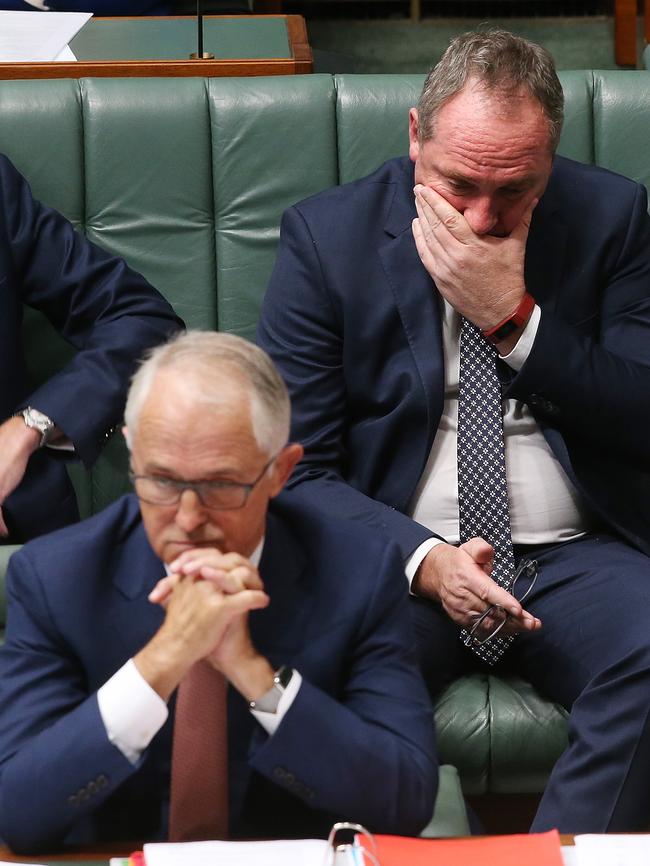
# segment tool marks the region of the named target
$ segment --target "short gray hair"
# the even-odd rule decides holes
[[[501,29],[492,28],[461,34],[452,40],[440,60],[428,73],[418,104],[418,131],[420,142],[432,138],[436,116],[443,105],[462,90],[470,78],[476,78],[485,90],[507,97],[523,90],[538,102],[548,122],[551,150],[556,151],[563,123],[564,97],[553,59],[549,52],[540,45]]]
[[[210,405],[222,405],[223,384],[224,376],[239,380],[248,392],[253,433],[260,449],[270,456],[281,450],[288,441],[290,424],[290,402],[287,389],[269,356],[260,347],[232,334],[194,330],[181,333],[150,351],[132,378],[125,409],[125,423],[132,436],[136,433],[140,413],[148,397],[157,374],[163,370],[182,371],[190,384],[195,386],[197,401]]]

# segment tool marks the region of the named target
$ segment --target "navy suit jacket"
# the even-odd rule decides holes
[[[340,516],[359,520],[397,539],[405,558],[432,533],[405,515],[427,461],[443,408],[443,357],[438,292],[418,257],[410,225],[415,216],[413,164],[407,159],[390,160],[368,178],[321,193],[289,209],[283,216],[280,249],[262,310],[257,339],[275,361],[291,391],[293,411],[292,435],[307,450],[290,483],[295,492]],[[525,273],[527,287],[542,308],[541,322],[531,353],[520,372],[501,371],[508,384],[505,395],[528,403],[561,464],[598,517],[636,546],[650,554],[650,274],[650,224],[644,187],[604,170],[556,157],[548,187],[534,213],[526,250]]]
[[[271,600],[270,608],[250,614],[252,641],[273,665],[290,664],[303,675],[302,687],[275,734],[270,738],[250,713],[242,696],[230,689],[229,716],[231,834],[262,837],[326,835],[333,820],[358,820],[373,830],[415,834],[430,817],[437,783],[432,712],[415,662],[401,559],[397,546],[292,503],[288,494],[271,503],[260,571]],[[146,540],[136,499],[128,495],[87,521],[28,544],[12,558],[7,578],[8,618],[5,643],[0,649],[0,837],[17,851],[43,850],[66,843],[88,844],[104,840],[161,838],[165,831],[169,776],[171,717],[134,767],[109,741],[98,711],[96,690],[153,636],[164,616],[160,608],[148,602],[146,596],[165,571]]]
[[[0,421],[29,404],[52,418],[73,443],[77,454],[87,467],[94,462],[113,427],[121,422],[128,383],[136,363],[147,348],[162,342],[183,324],[169,305],[141,276],[127,267],[124,261],[104,251],[82,237],[62,215],[34,200],[27,183],[5,156],[0,157]],[[45,448],[32,456],[23,482],[2,506],[12,541],[20,542],[78,519],[77,504],[64,466],[53,451]],[[21,329],[24,304],[43,311],[59,333],[78,350],[65,368],[34,389],[27,373]]]

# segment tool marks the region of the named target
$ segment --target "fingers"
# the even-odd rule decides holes
[[[8,528],[7,528],[1,508],[0,509],[0,537],[7,537],[9,534]]]
[[[236,553],[223,554],[212,548],[198,548],[185,552],[170,564],[169,568],[180,575],[190,575],[215,582],[223,593],[236,593],[246,589],[263,590],[263,584],[258,571],[248,559]]]
[[[518,241],[525,248],[532,219],[532,215],[540,199],[534,198],[524,213],[519,223],[511,233],[510,235],[510,239]]]
[[[163,604],[167,601],[179,579],[178,574],[173,574],[162,579],[158,582],[152,591],[148,594],[148,600],[153,603]]]
[[[463,243],[467,243],[475,238],[475,234],[461,213],[442,196],[431,188],[417,183],[414,189],[417,214],[423,222],[423,230],[427,240],[439,237],[443,238],[451,236]]]

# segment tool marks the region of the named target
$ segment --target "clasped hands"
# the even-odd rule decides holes
[[[475,621],[490,606],[497,605],[506,612],[508,619],[500,634],[504,636],[525,631],[536,631],[542,627],[541,621],[525,610],[516,598],[500,586],[490,577],[494,554],[492,546],[482,538],[474,538],[457,547],[443,542],[432,548],[422,562],[412,582],[412,591],[417,595],[439,602],[449,617],[458,625],[465,628],[471,628]]]
[[[417,218],[413,220],[412,231],[419,256],[425,268],[435,282],[438,290],[456,311],[483,330],[494,327],[517,308],[525,293],[524,267],[526,243],[533,211],[538,199],[533,199],[516,226],[507,237],[477,234],[471,227],[467,219],[442,196],[429,187],[419,184],[414,189]]]
[[[216,548],[198,547],[185,551],[169,565],[170,575],[160,580],[149,596],[150,602],[162,605],[166,610],[165,620],[157,633],[135,658],[136,666],[147,681],[166,701],[192,664],[202,659],[213,665],[249,700],[259,697],[273,684],[273,670],[268,661],[256,651],[251,639],[248,624],[248,612],[266,607],[270,601],[258,571],[248,559],[236,553],[221,553]]]

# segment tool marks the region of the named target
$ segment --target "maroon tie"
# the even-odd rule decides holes
[[[188,672],[179,687],[176,703],[172,756],[169,840],[173,842],[195,841],[228,838],[227,682],[222,674],[204,661],[198,661]]]

